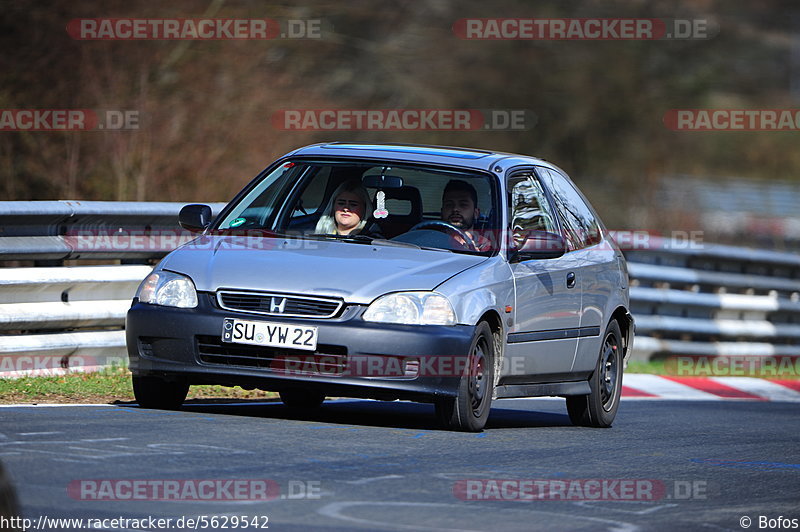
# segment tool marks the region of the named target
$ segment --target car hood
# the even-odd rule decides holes
[[[410,290],[430,290],[457,273],[485,261],[486,257],[412,248],[331,241],[263,237],[246,239],[242,237],[218,236],[203,236],[171,253],[160,264],[160,268],[187,275],[192,278],[198,291],[214,292],[220,288],[279,292],[340,297],[349,303],[368,304],[381,295],[390,292]]]

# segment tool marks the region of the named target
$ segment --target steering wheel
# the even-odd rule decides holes
[[[446,233],[454,236],[458,236],[464,243],[470,251],[478,251],[471,237],[469,237],[467,233],[451,224],[440,220],[429,220],[427,221],[423,221],[412,227],[409,231],[425,229],[430,229]]]

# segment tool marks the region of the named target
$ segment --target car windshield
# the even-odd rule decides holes
[[[498,233],[499,217],[497,184],[495,176],[468,171],[390,163],[295,160],[284,162],[253,183],[217,223],[213,231],[221,234],[258,231],[311,239],[335,239],[350,243],[369,243],[415,247],[478,254],[491,254],[499,249]]]

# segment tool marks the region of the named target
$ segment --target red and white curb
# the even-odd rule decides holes
[[[766,379],[747,377],[675,377],[644,374],[624,374],[622,395],[623,399],[691,400],[742,400],[765,401],[800,402],[800,380],[774,379]]]

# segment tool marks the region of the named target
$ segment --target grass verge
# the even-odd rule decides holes
[[[91,373],[81,373],[77,372],[59,376],[43,376],[8,379],[0,379],[0,404],[33,403],[111,403],[116,401],[125,402],[134,400],[129,371],[125,368],[111,368],[101,372]],[[233,399],[267,399],[278,398],[276,393],[257,390],[250,391],[237,387],[228,387],[212,385],[199,385],[190,387],[188,399],[224,398]]]
[[[669,373],[666,369],[664,360],[657,361],[650,362],[634,361],[629,361],[624,373],[641,373],[645,374],[668,375]]]

